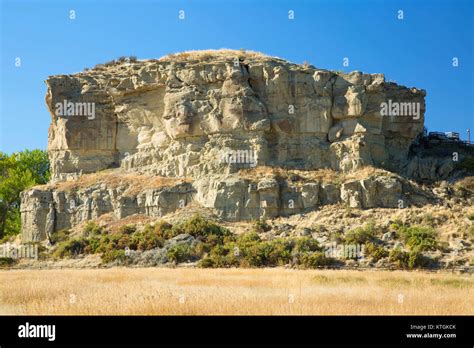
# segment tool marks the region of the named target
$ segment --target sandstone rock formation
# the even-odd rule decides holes
[[[48,77],[46,102],[52,116],[48,146],[52,175],[52,184],[22,193],[23,240],[44,240],[52,233],[106,213],[112,213],[119,219],[136,213],[159,217],[192,202],[214,209],[224,219],[234,221],[282,216],[314,210],[321,205],[343,202],[354,208],[394,207],[424,204],[438,199],[395,173],[417,173],[424,170],[424,162],[408,157],[410,147],[424,126],[424,90],[409,88],[386,82],[383,75],[355,72],[344,74],[293,64],[283,60],[250,52],[230,51],[206,51],[180,54],[162,59],[110,64],[75,74]],[[258,179],[250,174],[257,168],[277,168],[310,172],[323,169],[345,174],[368,166],[382,168],[394,172],[340,183],[302,177],[300,181],[271,174]],[[130,184],[125,178],[116,186],[99,181],[69,191],[60,184],[104,170],[112,177],[132,173],[144,180],[154,176],[182,179],[179,184],[135,189],[129,193]],[[421,108],[418,116],[381,115],[381,103],[388,102],[417,104]],[[58,113],[59,105],[75,105],[70,114]],[[449,164],[442,164],[436,171],[449,174]],[[90,104],[94,114],[84,112]],[[82,114],[74,114],[78,105]],[[251,177],[240,175],[247,170]]]
[[[46,82],[48,89],[46,100],[52,116],[48,148],[51,160],[53,179],[62,179],[113,167],[118,167],[172,177],[200,177],[216,173],[231,173],[250,164],[222,161],[236,151],[253,157],[255,165],[262,165],[303,169],[331,168],[337,170],[348,170],[368,165],[396,168],[406,157],[408,149],[413,140],[423,129],[425,91],[414,88],[408,88],[385,82],[383,75],[354,72],[348,74],[338,73],[292,64],[282,60],[265,56],[231,51],[225,55],[216,53],[203,58],[203,54],[181,58],[123,63],[71,75],[51,76]],[[417,119],[407,116],[381,116],[380,104],[388,100],[403,103],[419,103],[422,115]],[[95,114],[93,119],[89,116],[57,116],[57,105],[65,102],[77,103],[95,103]]]

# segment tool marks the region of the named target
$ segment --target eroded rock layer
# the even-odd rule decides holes
[[[62,179],[113,167],[118,167],[171,177],[199,177],[220,173],[232,173],[243,167],[257,165],[305,169],[330,168],[337,170],[348,170],[367,165],[397,168],[406,158],[409,146],[423,128],[425,91],[414,88],[408,88],[385,82],[383,75],[355,72],[344,74],[289,63],[279,59],[236,52],[225,56],[211,55],[207,59],[190,59],[156,60],[117,64],[72,75],[51,76],[46,82],[48,87],[47,104],[53,117],[49,134],[49,148],[53,180]],[[416,103],[420,108],[418,116],[381,116],[381,104],[388,101],[392,103]],[[76,106],[88,103],[94,106],[94,115],[58,116],[58,107],[66,102]]]
[[[135,214],[159,217],[193,203],[212,209],[223,219],[234,221],[276,217],[311,211],[323,205],[341,203],[353,208],[402,207],[436,202],[438,198],[395,173],[422,173],[421,161],[408,157],[410,147],[424,127],[425,91],[386,82],[383,75],[355,72],[344,74],[295,64],[258,54],[235,51],[181,53],[164,59],[106,64],[81,73],[48,77],[46,101],[52,116],[48,146],[52,175],[51,184],[22,193],[22,225],[24,241],[47,239],[53,232],[71,227],[104,214],[112,214],[118,219]],[[382,168],[391,171],[339,182],[311,179],[311,172],[319,170],[329,170],[335,173],[349,173],[364,167]],[[119,181],[112,183],[102,177],[72,190],[65,183],[79,183],[82,178],[104,170]],[[386,115],[382,110],[382,104],[413,106],[412,113]],[[160,185],[139,185],[141,180],[149,182],[155,176],[181,181]],[[301,176],[279,177],[272,169],[297,170],[310,174]],[[434,173],[451,171],[448,164],[433,162]],[[261,168],[270,168],[267,174],[257,178],[252,172]],[[125,175],[137,175],[132,181]]]
[[[70,228],[85,221],[97,218],[104,214],[112,213],[117,220],[136,214],[158,218],[193,204],[212,209],[217,216],[227,221],[266,219],[313,211],[323,206],[340,203],[351,208],[402,208],[435,203],[439,200],[436,195],[419,187],[397,175],[382,171],[375,171],[369,174],[362,173],[359,178],[347,178],[341,185],[335,176],[330,180],[300,176],[294,174],[284,178],[271,172],[257,176],[253,170],[243,175],[219,176],[186,182],[173,182],[151,186],[140,184],[151,180],[149,176],[139,175],[132,180],[125,174],[112,171],[94,179],[95,174],[86,174],[82,178],[89,178],[88,183],[72,186],[67,183],[38,187],[22,193],[21,209],[24,241],[40,241],[46,239],[57,231]],[[109,179],[118,177],[118,181],[114,183]]]

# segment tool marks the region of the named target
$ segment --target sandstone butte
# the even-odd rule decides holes
[[[50,76],[46,81],[47,87],[46,103],[51,115],[48,144],[52,175],[51,183],[23,192],[21,198],[22,242],[46,240],[52,233],[107,214],[117,220],[136,214],[158,218],[192,205],[212,210],[219,219],[230,222],[281,217],[307,213],[326,205],[343,204],[352,208],[402,208],[443,202],[444,197],[419,184],[420,180],[431,183],[460,176],[452,157],[452,152],[421,148],[418,143],[424,127],[425,107],[425,91],[385,81],[384,74],[344,73],[319,69],[307,64],[299,65],[250,51],[217,50],[184,52],[153,60],[120,60],[100,65],[80,73]],[[410,103],[419,107],[419,117],[381,115],[381,103]],[[58,107],[67,104],[93,106],[94,115],[59,114]],[[471,149],[454,145],[459,154],[459,162],[472,155]]]

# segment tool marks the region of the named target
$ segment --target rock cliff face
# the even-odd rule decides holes
[[[425,91],[384,82],[384,75],[355,72],[343,74],[292,64],[279,59],[231,51],[226,54],[213,53],[176,56],[172,59],[154,60],[117,64],[72,75],[51,76],[46,82],[48,87],[47,104],[53,118],[48,137],[53,179],[62,179],[113,167],[117,167],[170,177],[200,177],[218,173],[231,173],[250,165],[306,169],[329,168],[337,170],[350,170],[366,164],[396,168],[398,164],[406,159],[408,149],[413,140],[423,129]],[[416,103],[420,108],[418,116],[382,116],[380,104],[389,101],[393,104]],[[76,106],[88,103],[94,106],[95,115],[58,115],[58,106],[66,102]]]
[[[52,116],[48,144],[53,181],[48,185],[22,193],[23,240],[42,240],[52,233],[106,213],[112,213],[119,219],[132,214],[142,214],[159,217],[193,202],[214,209],[221,217],[232,221],[281,216],[313,210],[322,205],[343,202],[354,208],[393,207],[424,204],[437,200],[395,173],[403,170],[420,171],[416,161],[408,159],[409,147],[424,127],[424,90],[408,88],[384,81],[384,75],[355,72],[344,74],[289,63],[283,60],[258,54],[235,51],[206,51],[180,54],[162,59],[108,64],[81,73],[48,77],[46,101]],[[311,179],[311,171],[331,170],[335,173],[349,173],[368,166],[382,168],[393,172],[338,183]],[[62,181],[74,182],[103,170],[110,176],[121,178],[115,186],[99,180],[69,191],[60,185]],[[182,181],[171,185],[148,187],[132,186],[124,173],[148,180],[152,177],[166,177]],[[299,176],[282,177],[274,173],[275,169],[305,173]],[[268,174],[257,178],[258,168],[268,168]]]

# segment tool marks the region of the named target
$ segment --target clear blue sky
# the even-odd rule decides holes
[[[358,70],[370,73],[384,73],[387,80],[394,80],[400,84],[426,89],[427,93],[426,125],[430,130],[459,131],[465,139],[468,126],[474,131],[473,86],[473,24],[474,20],[473,1],[449,0],[370,1],[366,0],[324,1],[233,0],[221,1],[157,1],[131,0],[125,1],[1,0],[1,112],[0,151],[10,152],[30,148],[46,148],[50,117],[44,102],[46,88],[44,82],[48,75],[74,73],[124,55],[136,55],[139,59],[160,57],[169,53],[194,49],[225,48],[256,50],[298,63],[306,61],[320,68],[349,71]],[[459,57],[459,68],[452,67],[452,57]],[[342,67],[343,57],[350,58],[350,67]],[[295,20],[288,20],[288,10],[295,10]],[[76,20],[70,20],[68,14],[71,9],[76,11]],[[178,20],[178,13],[181,9],[185,11],[185,20]],[[404,20],[397,19],[397,10],[404,10]],[[15,67],[15,57],[21,57],[21,67]]]

